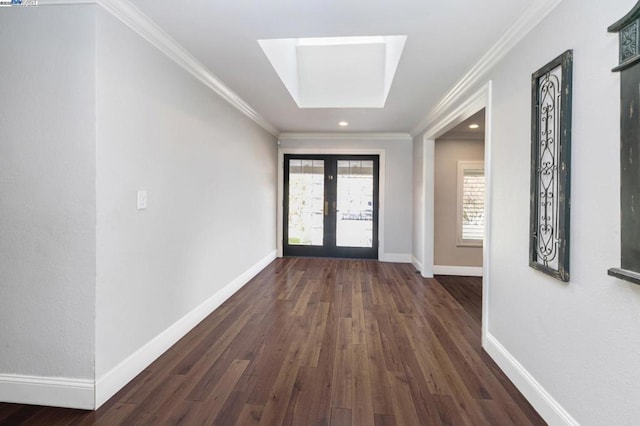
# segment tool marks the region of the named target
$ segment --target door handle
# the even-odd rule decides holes
[[[324,215],[327,216],[328,216],[329,212],[328,201],[325,201],[324,204]]]

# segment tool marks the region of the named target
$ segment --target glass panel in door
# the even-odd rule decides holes
[[[324,186],[325,176],[325,167],[324,160],[312,159],[289,159],[289,171],[288,220],[288,244],[300,246],[324,246],[324,206],[325,190]]]
[[[336,247],[355,247],[372,248],[374,237],[373,229],[374,219],[373,215],[374,201],[374,160],[337,160],[336,214]]]

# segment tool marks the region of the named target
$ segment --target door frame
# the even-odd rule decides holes
[[[336,208],[337,196],[337,188],[339,177],[338,161],[348,160],[367,160],[373,163],[372,173],[374,178],[372,189],[372,218],[373,224],[379,223],[379,155],[366,155],[292,154],[284,154],[285,159],[320,160],[324,162],[324,206],[323,228],[324,242],[322,246],[292,245],[286,243],[288,232],[288,215],[284,213],[288,213],[289,204],[287,197],[283,196],[283,235],[282,243],[283,249],[287,247],[290,256],[335,257],[339,258],[372,259],[379,260],[379,244],[378,227],[373,228],[372,241],[372,247],[360,247],[338,246],[336,241],[338,217]],[[333,208],[333,213],[327,213],[327,208],[332,202]],[[283,182],[288,182],[289,177],[285,172]],[[288,186],[284,184],[284,192],[289,193]],[[285,160],[283,169],[286,172],[288,168]]]
[[[370,149],[364,148],[360,149],[342,148],[282,148],[278,147],[278,166],[277,215],[277,257],[283,257],[283,246],[284,178],[284,154],[290,154],[311,155],[315,154],[322,155],[377,155],[379,158],[379,192],[378,197],[379,201],[378,220],[378,240],[379,244],[378,253],[378,260],[384,259],[384,241],[385,199],[385,149]]]
[[[421,239],[423,250],[423,254],[421,275],[426,278],[433,278],[434,252],[434,191],[435,140],[460,123],[480,110],[485,108],[485,128],[484,151],[485,177],[485,227],[483,247],[483,267],[481,339],[483,348],[487,347],[489,336],[489,299],[491,280],[491,233],[492,179],[493,175],[492,164],[492,124],[493,120],[492,81],[490,80],[474,93],[462,99],[456,107],[448,113],[442,111],[435,116],[430,125],[425,128],[421,141],[423,145],[423,164],[422,177],[424,185],[424,203],[421,207],[423,211],[423,232]]]

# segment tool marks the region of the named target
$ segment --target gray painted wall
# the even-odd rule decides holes
[[[482,247],[457,246],[457,197],[458,161],[484,161],[484,145],[483,141],[438,139],[435,144],[434,193],[434,265],[447,266],[459,266],[482,267]]]
[[[620,265],[620,150],[620,75],[610,71],[618,62],[618,36],[607,32],[607,27],[627,13],[635,4],[635,0],[614,0],[606,2],[563,0],[548,16],[473,87],[466,92],[470,96],[492,80],[491,141],[491,202],[488,297],[488,332],[555,401],[581,425],[636,425],[640,416],[637,396],[640,389],[640,331],[640,286],[607,276],[607,268]],[[531,74],[567,49],[574,49],[571,217],[571,281],[563,283],[528,267],[530,180]],[[458,107],[460,103],[443,112],[442,116]]]
[[[400,254],[410,259],[412,251],[412,168],[412,140],[390,140],[386,141],[374,140],[350,140],[346,134],[344,139],[337,140],[317,138],[285,139],[280,142],[280,148],[331,149],[347,150],[352,149],[370,149],[385,150],[385,196],[384,249],[386,254]]]
[[[98,378],[274,250],[276,229],[277,148],[275,139],[106,12],[99,10],[97,17],[97,264],[96,373]],[[136,210],[136,192],[140,189],[148,190],[148,210]]]
[[[423,237],[424,231],[424,219],[425,211],[424,207],[425,201],[425,191],[423,171],[424,161],[424,142],[421,140],[415,140],[412,142],[413,148],[413,168],[412,172],[413,178],[413,218],[412,241],[413,245],[412,249],[413,261],[415,265],[418,269],[423,269],[424,253],[424,241]]]
[[[94,10],[90,7],[3,8],[0,16],[0,159],[0,374],[80,378],[94,378],[95,232],[95,125]]]
[[[618,62],[617,36],[607,33],[607,27],[630,10],[636,1],[585,2],[577,0],[564,0],[553,13],[501,62],[491,74],[494,84],[494,113],[492,154],[493,182],[491,272],[489,327],[492,333],[581,425],[626,425],[637,424],[640,412],[637,396],[640,389],[640,367],[637,361],[640,350],[640,287],[607,276],[607,269],[620,263],[619,168],[620,113],[619,106],[619,75],[610,71]],[[528,267],[530,159],[530,74],[569,48],[574,49],[574,74],[571,211],[571,280],[567,285]]]
[[[101,8],[94,6],[58,6],[37,8],[6,8],[0,16],[0,57],[12,59],[0,61],[0,98],[6,103],[0,114],[0,283],[0,374],[87,379],[99,378],[275,250],[277,171],[277,140],[208,89]],[[136,210],[136,191],[148,190],[148,210]]]

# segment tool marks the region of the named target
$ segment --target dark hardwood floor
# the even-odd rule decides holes
[[[440,285],[444,288],[477,323],[479,331],[481,326],[482,312],[482,279],[478,277],[472,277],[452,276],[438,275],[434,277]]]
[[[0,403],[0,424],[55,425],[179,424],[266,425],[539,425],[545,423],[480,347],[481,282],[479,278],[441,277],[425,280],[408,265],[349,260],[290,258],[275,261],[98,410],[94,412]]]

